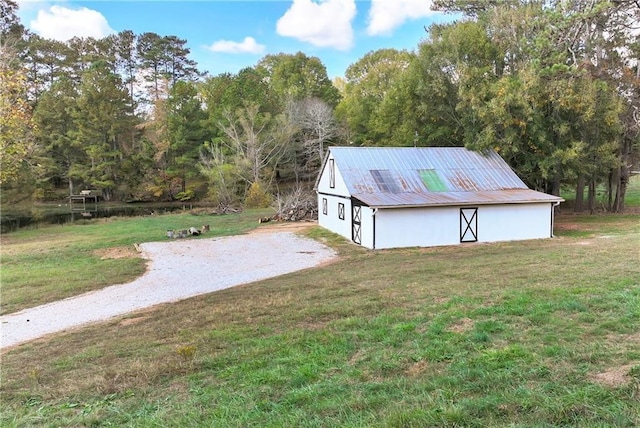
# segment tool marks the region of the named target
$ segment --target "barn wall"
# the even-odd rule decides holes
[[[483,242],[551,238],[551,221],[552,211],[550,203],[541,203],[537,204],[522,204],[486,206],[480,207],[478,214],[478,241]]]
[[[337,165],[332,162],[334,158],[330,155],[325,163],[321,172],[317,185],[318,219],[318,224],[323,227],[346,238],[351,241],[351,201],[349,192],[340,172]],[[344,209],[344,214],[343,218],[339,217],[341,203]],[[331,185],[331,173],[332,163],[334,176],[333,187]],[[327,210],[325,215],[323,209],[323,200],[326,200]]]
[[[322,194],[318,194],[318,224],[323,227],[348,239],[351,240],[351,200],[346,198],[330,195]],[[339,204],[344,204],[344,219],[339,218]],[[323,199],[327,199],[327,213],[323,214]]]
[[[441,208],[381,209],[376,213],[375,226],[375,249],[421,246],[430,246],[453,245],[459,243],[459,207],[443,207]]]
[[[331,174],[330,172],[333,158],[330,154],[323,167],[317,186],[317,190],[319,193],[323,193],[335,195],[350,196],[350,195],[344,180],[338,169],[338,166],[334,164],[335,180],[334,187],[331,187]]]
[[[460,245],[461,224],[460,207],[428,207],[430,208],[379,209],[375,216],[375,249],[422,246]],[[489,242],[546,238],[551,237],[551,223],[552,209],[549,203],[534,204],[488,205],[478,207],[477,216],[477,242]]]
[[[374,223],[374,211],[371,207],[363,206],[361,208],[361,241],[360,245],[372,249],[374,248],[374,227],[378,227]]]

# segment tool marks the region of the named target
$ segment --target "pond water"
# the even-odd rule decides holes
[[[0,215],[0,232],[4,234],[26,227],[34,227],[41,224],[65,224],[99,218],[117,217],[127,217],[166,213],[193,208],[193,204],[177,203],[137,203],[133,204],[117,203],[105,203],[101,202],[97,204],[91,203],[76,203],[71,206],[67,204],[40,204],[29,207],[14,208],[3,206]]]

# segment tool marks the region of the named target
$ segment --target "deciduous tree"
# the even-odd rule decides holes
[[[399,127],[397,121],[391,120],[383,110],[383,101],[388,97],[388,104],[398,93],[391,94],[415,56],[407,51],[401,51],[393,49],[382,49],[367,53],[364,57],[348,67],[345,74],[346,82],[344,90],[344,96],[336,109],[336,114],[348,127],[356,145],[370,145],[389,140],[391,129]],[[393,110],[397,111],[398,103],[394,103]],[[408,98],[400,101],[409,102]]]
[[[235,155],[234,163],[242,168],[242,177],[248,184],[259,183],[269,186],[274,176],[278,162],[287,141],[281,134],[283,127],[279,126],[284,120],[282,116],[273,117],[268,113],[261,112],[259,105],[251,104],[239,109],[235,113],[227,112],[224,121],[219,124],[225,135],[227,144]]]
[[[10,68],[6,62],[0,62],[0,186],[5,186],[14,182],[18,179],[21,169],[28,164],[30,158],[35,152],[37,148],[34,138],[31,108],[27,100],[26,85],[26,77],[23,70]]]
[[[318,57],[310,57],[303,53],[299,52],[295,54],[287,54],[267,55],[259,62],[256,68],[266,76],[270,87],[283,104],[288,100],[299,100],[307,98],[318,98],[335,108],[341,96],[328,77],[326,67]]]

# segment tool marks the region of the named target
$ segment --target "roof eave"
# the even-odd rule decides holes
[[[327,163],[330,156],[331,147],[330,146],[324,157],[318,174],[316,178],[313,190],[317,191],[318,189],[322,173],[324,170],[326,163]]]
[[[378,209],[390,209],[413,208],[443,207],[454,206],[467,206],[490,205],[518,205],[536,203],[547,203],[551,204],[560,203],[566,201],[562,198],[557,199],[541,200],[504,201],[480,201],[458,202],[451,203],[451,202],[436,203],[414,204],[378,205],[374,204],[366,206]]]

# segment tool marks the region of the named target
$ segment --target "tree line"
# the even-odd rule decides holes
[[[430,25],[416,51],[385,49],[370,52],[349,66],[344,77],[331,81],[321,60],[303,53],[268,55],[239,72],[211,76],[199,71],[183,38],[125,31],[102,39],[76,38],[63,42],[44,39],[25,30],[17,17],[15,0],[0,0],[0,147],[2,155],[0,173],[3,203],[29,198],[47,199],[64,187],[69,194],[85,188],[98,189],[106,200],[139,201],[178,200],[208,200],[223,209],[241,204],[264,205],[287,187],[311,187],[328,145],[381,146],[466,146],[475,150],[493,149],[499,152],[530,187],[556,194],[569,185],[576,190],[576,210],[595,209],[597,188],[605,188],[607,210],[623,211],[626,186],[640,150],[640,27],[640,5],[634,0],[502,0],[498,1],[436,0],[433,8],[462,16],[452,23]]]

